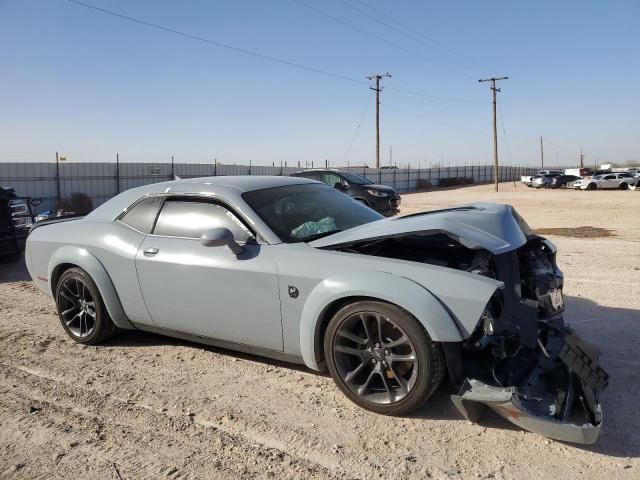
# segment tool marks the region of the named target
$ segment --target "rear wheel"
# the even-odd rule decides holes
[[[440,346],[432,340],[416,319],[407,312],[395,306],[377,301],[363,301],[347,305],[337,312],[330,322],[324,340],[324,351],[329,372],[338,386],[348,398],[363,408],[383,414],[398,415],[408,414],[422,405],[436,390],[444,375],[444,360]]]
[[[79,268],[72,268],[65,271],[59,278],[56,289],[56,301],[59,317],[63,327],[68,335],[76,342],[86,344],[97,344],[107,339],[117,332],[117,328],[108,315],[101,296],[95,283],[88,273]]]
[[[627,183],[624,182],[619,185],[619,190],[627,190],[629,187]]]

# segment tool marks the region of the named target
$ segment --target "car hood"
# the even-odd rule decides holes
[[[373,189],[382,192],[392,194],[396,194],[396,190],[391,187],[385,186],[386,185],[372,184],[365,184],[367,185],[362,185],[363,188],[368,189]]]
[[[475,203],[450,208],[379,220],[369,223],[310,242],[311,246],[317,248],[344,246],[352,243],[389,237],[396,237],[414,233],[430,232],[443,232],[455,237],[461,244],[469,248],[484,248],[495,254],[500,254],[519,248],[528,241],[522,227],[528,228],[510,205],[487,203]]]

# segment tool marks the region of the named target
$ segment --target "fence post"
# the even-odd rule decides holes
[[[60,177],[59,158],[59,154],[60,153],[56,152],[56,178],[57,198],[57,202],[56,209],[57,209],[61,201],[61,194]]]
[[[394,168],[393,171],[393,188],[396,189],[397,189],[396,184],[396,170],[398,169]]]
[[[173,180],[175,178],[174,169],[174,155],[172,155],[171,158],[171,176],[170,180]]]
[[[407,191],[410,191],[410,180],[411,170],[410,163],[408,163],[407,180]]]
[[[120,168],[119,159],[119,155],[117,152],[116,157],[116,191],[118,195],[120,192]]]
[[[249,166],[248,175],[250,176],[252,173],[252,162],[250,158],[249,162]]]

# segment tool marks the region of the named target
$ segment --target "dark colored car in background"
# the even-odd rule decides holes
[[[549,184],[549,188],[565,188],[567,184],[568,184],[580,179],[581,177],[573,175],[561,175],[552,179]]]
[[[334,169],[314,169],[312,170],[306,170],[294,173],[291,176],[308,178],[322,182],[350,196],[382,214],[386,216],[391,216],[399,213],[399,206],[401,202],[401,198],[395,189],[387,186],[375,184],[369,180],[359,175],[346,171]]]
[[[16,194],[14,189],[9,187],[0,188],[0,262],[9,262],[16,261],[24,249],[26,240],[33,222],[33,212],[31,207],[39,205],[40,201],[26,197],[20,197]]]

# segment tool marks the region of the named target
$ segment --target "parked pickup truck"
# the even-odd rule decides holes
[[[0,187],[0,261],[14,261],[18,259],[25,246],[26,239],[33,224],[33,213],[32,208],[40,204],[40,200],[27,197],[18,197],[13,188],[4,187]]]

